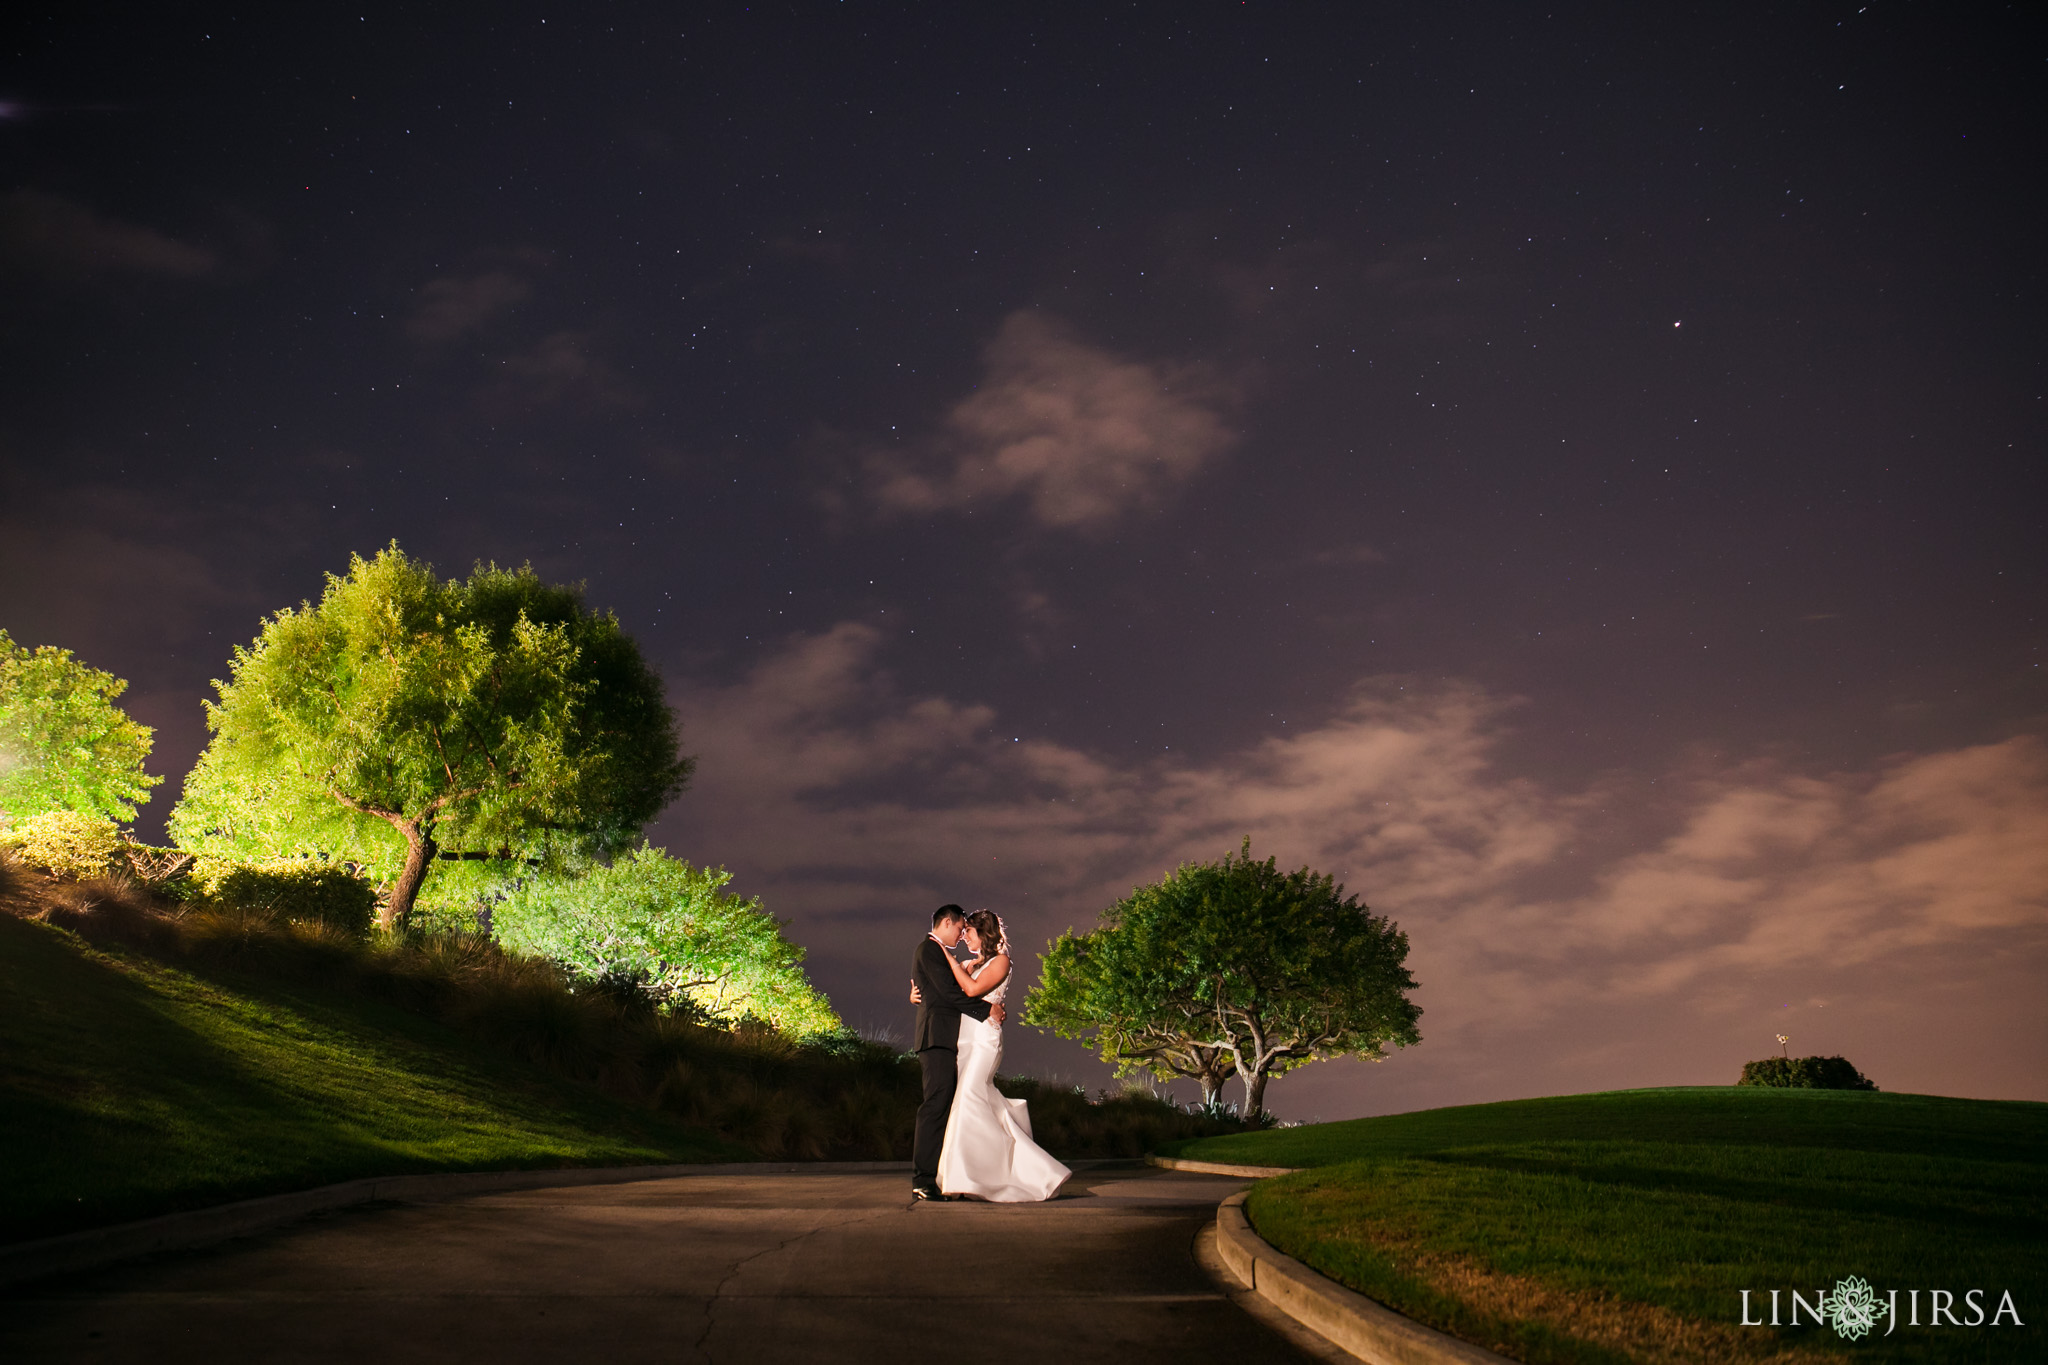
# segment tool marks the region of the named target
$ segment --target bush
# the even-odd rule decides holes
[[[196,886],[188,886],[188,875],[195,861],[194,856],[179,849],[147,845],[124,836],[117,851],[117,866],[123,865],[133,878],[175,898],[197,890]]]
[[[28,817],[9,827],[4,836],[22,862],[58,875],[81,879],[104,877],[111,869],[122,842],[114,822],[104,817],[68,810],[55,810]]]
[[[353,935],[367,935],[375,921],[376,891],[364,878],[342,865],[300,859],[263,864],[215,863],[203,867],[197,882],[204,899],[223,908],[261,912],[291,921],[315,921]]]
[[[1795,1059],[1767,1058],[1746,1063],[1737,1085],[1776,1088],[1802,1088],[1865,1091],[1876,1091],[1878,1087],[1841,1056],[1823,1057],[1811,1056]]]
[[[41,888],[30,916],[100,943],[121,943],[158,951],[175,945],[179,938],[177,926],[161,914],[149,889],[126,877],[117,875],[64,881]]]
[[[732,875],[722,869],[698,868],[645,845],[607,866],[592,866],[575,875],[540,874],[527,879],[491,909],[495,938],[512,951],[549,959],[584,981],[645,996],[664,1006],[730,1026],[753,1017],[797,1038],[831,1033],[843,1025],[801,969],[805,951],[783,935],[781,925],[761,908],[758,898],[744,898],[722,891]]]

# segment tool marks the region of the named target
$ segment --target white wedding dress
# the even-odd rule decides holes
[[[940,1188],[948,1195],[966,1195],[994,1202],[1034,1202],[1049,1199],[1071,1175],[1070,1170],[1034,1143],[1026,1100],[1005,1098],[992,1083],[1003,1051],[1000,1025],[961,1017],[957,1056],[958,1084],[945,1131],[938,1172]],[[985,998],[1000,1004],[1009,986],[1007,979]]]

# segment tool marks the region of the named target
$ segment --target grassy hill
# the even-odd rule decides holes
[[[0,913],[0,1182],[0,1240],[19,1240],[174,1210],[370,1175],[442,1170],[713,1161],[752,1154],[663,1114],[528,1067],[433,1020],[356,993],[244,972],[192,971],[117,947],[97,948],[59,929]]]
[[[2034,1361],[2048,1356],[2048,1105],[1907,1095],[1729,1087],[1618,1092],[1469,1106],[1173,1144],[1167,1151],[1202,1159],[1312,1168],[1256,1186],[1247,1209],[1262,1236],[1320,1271],[1431,1325],[1533,1364],[1878,1359],[1888,1362]],[[1928,1289],[1952,1291],[1957,1322],[1969,1320],[1962,1294],[1983,1289],[1986,1321],[2009,1290],[2023,1326],[1898,1327],[1849,1342],[1828,1326],[1741,1327],[1741,1289],[1751,1289],[1752,1318],[1767,1317],[1771,1289],[1830,1290],[1844,1276],[1860,1276],[1883,1292],[1919,1288],[1922,1324],[1932,1315]]]
[[[0,856],[0,1242],[363,1176],[424,1171],[767,1159],[907,1159],[922,1085],[917,1061],[845,1034],[798,1041],[764,1027],[708,1028],[627,993],[581,987],[550,962],[509,953],[477,935],[359,936],[320,922],[290,920],[264,909],[169,900],[127,879],[78,882],[29,870]],[[1002,1089],[1028,1101],[1040,1142],[1062,1157],[1136,1156],[1166,1140],[1238,1130],[1238,1123],[1185,1112],[1144,1094],[1091,1098],[1065,1086],[1008,1076]]]

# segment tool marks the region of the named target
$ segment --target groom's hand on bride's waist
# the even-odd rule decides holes
[[[989,1017],[990,1021],[999,1025],[1006,1021],[1006,1013],[1001,1003],[991,1004]],[[913,980],[909,997],[911,1004],[922,1004],[921,992]]]

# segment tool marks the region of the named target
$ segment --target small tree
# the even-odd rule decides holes
[[[1879,1088],[1841,1055],[1828,1057],[1812,1056],[1793,1059],[1787,1057],[1762,1059],[1745,1063],[1738,1085],[1773,1088],[1805,1088],[1874,1091]]]
[[[130,820],[162,778],[144,773],[142,764],[152,748],[152,729],[137,723],[114,703],[127,687],[126,681],[78,661],[69,650],[44,646],[29,651],[0,629],[0,823],[55,811],[73,811],[119,822]]]
[[[781,925],[762,910],[759,901],[723,892],[732,875],[723,869],[697,868],[646,845],[609,865],[590,868],[577,875],[544,875],[526,879],[492,910],[493,932],[502,944],[519,952],[551,958],[585,979],[625,978],[641,983],[657,997],[726,1023],[757,1017],[794,1036],[809,1037],[839,1029],[840,1020],[801,970],[805,950],[784,937]]]
[[[680,790],[689,773],[658,678],[612,616],[584,610],[579,589],[543,584],[532,571],[479,566],[466,582],[437,580],[430,565],[406,557],[395,544],[370,561],[354,556],[347,576],[329,575],[322,601],[270,617],[251,646],[235,650],[231,675],[207,710],[212,739],[169,822],[176,842],[194,853],[256,861],[311,855],[360,863],[390,888],[381,923],[402,929],[437,857],[496,857],[516,867],[545,854],[618,852]]]
[[[1381,1060],[1385,1046],[1419,1043],[1419,1009],[1406,997],[1416,984],[1405,968],[1408,940],[1387,918],[1374,916],[1330,878],[1305,869],[1281,874],[1273,860],[1252,861],[1248,838],[1239,852],[1214,863],[1185,864],[1159,883],[1139,888],[1105,913],[1097,931],[1064,938],[1046,956],[1045,1003],[1035,995],[1024,1017],[1070,1037],[1090,1036],[1106,1060],[1197,1077],[1207,1053],[1226,1055],[1245,1088],[1245,1114],[1261,1113],[1267,1079],[1316,1060],[1348,1054]]]

